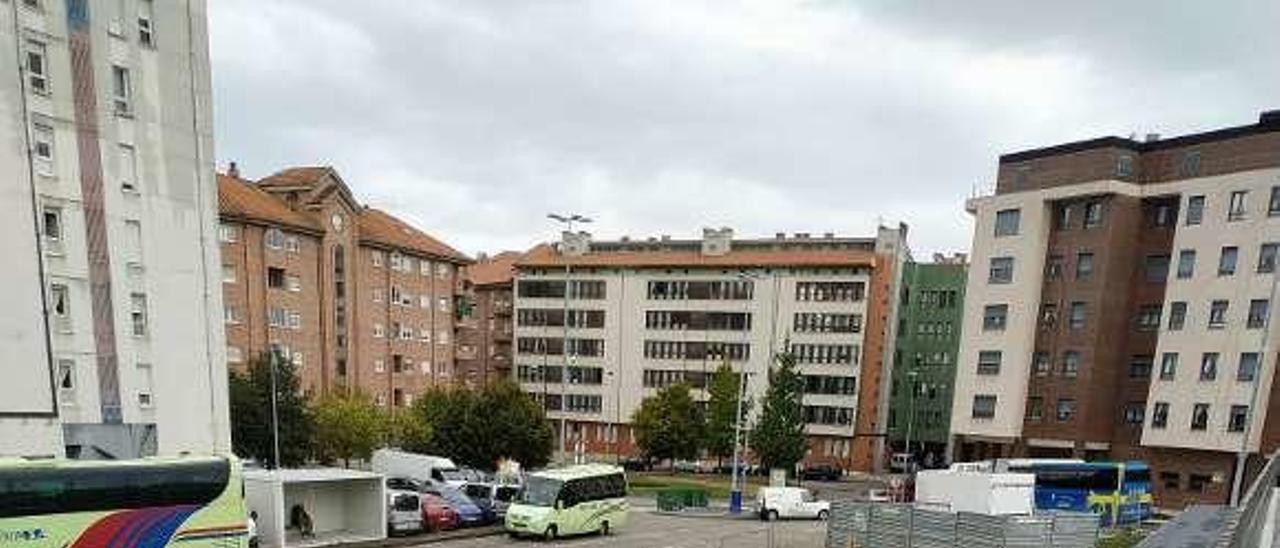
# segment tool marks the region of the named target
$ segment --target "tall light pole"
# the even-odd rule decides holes
[[[272,349],[269,354],[268,364],[270,369],[271,399],[272,427],[273,449],[273,468],[279,471],[280,465],[280,442],[279,435],[277,375],[277,350]]]
[[[563,301],[563,314],[562,355],[564,359],[562,367],[560,382],[560,440],[559,447],[561,464],[565,462],[566,452],[567,424],[566,413],[566,385],[570,358],[569,349],[569,299],[571,270],[569,256],[562,240],[559,251],[564,262]],[[572,234],[574,223],[590,223],[593,219],[577,214],[565,214],[549,213],[546,217],[565,225],[565,234]]]
[[[750,361],[750,354],[749,349],[746,354],[746,360],[740,369],[739,388],[737,396],[737,408],[735,418],[735,427],[734,448],[731,472],[731,484],[730,513],[741,513],[742,491],[742,481],[740,481],[740,466],[742,449],[743,407],[749,377],[746,369]],[[758,277],[753,274],[745,272],[739,272],[736,278],[753,283]],[[744,326],[744,338],[749,348],[750,342],[751,326]],[[752,294],[754,299],[754,290]]]

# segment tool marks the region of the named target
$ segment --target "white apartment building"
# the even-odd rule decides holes
[[[881,228],[875,238],[814,237],[804,234],[762,239],[734,239],[731,229],[706,229],[701,240],[652,239],[593,242],[587,233],[566,233],[559,247],[540,246],[516,262],[513,373],[526,391],[544,400],[553,420],[567,420],[566,450],[598,455],[638,453],[627,425],[643,399],[665,386],[686,381],[696,389],[695,398],[705,400],[708,376],[727,359],[735,371],[748,373],[751,398],[762,402],[773,355],[790,347],[805,378],[804,410],[810,442],[809,462],[831,462],[848,469],[870,470],[877,466],[882,447],[889,384],[883,364],[891,357],[894,322],[887,321],[896,305],[898,271],[907,253],[904,228]],[[568,359],[563,349],[566,265],[569,269]]]
[[[0,351],[6,356],[4,382],[0,384],[0,455],[62,455],[85,458],[230,451],[217,237],[217,214],[205,1],[177,3],[154,0],[13,0],[0,3],[0,37],[6,54],[0,57],[0,245],[11,262],[0,288]]]
[[[1280,342],[1270,316],[1277,297],[1276,255],[1280,248],[1280,112],[1271,111],[1253,124],[1164,139],[1101,138],[1001,156],[996,193],[968,201],[976,222],[951,425],[956,459],[1008,456],[1075,457],[1146,460],[1152,464],[1158,506],[1177,508],[1195,502],[1224,502],[1229,495],[1237,452],[1270,454],[1280,443],[1280,425],[1270,410],[1276,389],[1274,370]]]

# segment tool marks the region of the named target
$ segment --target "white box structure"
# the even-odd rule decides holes
[[[246,504],[248,511],[257,513],[257,525],[262,547],[305,547],[377,540],[386,538],[386,514],[384,476],[362,471],[328,468],[275,470],[247,470],[245,474]],[[301,531],[291,522],[292,509],[300,505],[311,518],[313,534],[304,538]]]
[[[1013,473],[998,473],[944,470],[920,471],[916,476],[915,497],[917,506],[929,509],[956,512],[969,512],[990,515],[1031,515],[1034,509],[1035,474]]]

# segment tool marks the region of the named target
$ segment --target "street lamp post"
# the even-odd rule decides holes
[[[564,263],[564,267],[562,319],[563,326],[562,339],[562,354],[564,358],[562,367],[560,387],[561,408],[560,413],[560,440],[559,447],[561,464],[564,464],[566,456],[567,423],[566,412],[566,386],[570,356],[569,351],[569,301],[571,269],[567,251],[564,246],[566,242],[561,242],[560,253]],[[550,213],[546,217],[565,225],[566,234],[572,234],[574,223],[590,223],[593,219],[577,214],[564,214]]]
[[[735,427],[734,448],[731,472],[731,485],[730,512],[736,514],[741,512],[742,498],[742,484],[740,468],[742,448],[743,412],[743,406],[749,378],[746,369],[751,360],[749,351],[745,353],[747,358],[740,370],[740,384],[737,396],[737,408],[735,418]],[[753,282],[759,277],[747,272],[738,272],[737,279]],[[744,331],[749,349],[751,329],[747,326]]]
[[[272,428],[273,450],[273,468],[277,470],[280,468],[280,447],[279,432],[277,375],[277,351],[272,349],[269,354],[268,364],[270,369],[271,399]]]

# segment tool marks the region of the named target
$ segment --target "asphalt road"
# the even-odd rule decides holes
[[[636,509],[631,512],[628,524],[607,537],[592,535],[547,542],[529,539],[511,539],[504,535],[465,539],[423,545],[424,548],[433,547],[466,548],[560,546],[579,548],[805,548],[822,547],[825,537],[825,523],[813,521],[784,521],[768,523],[750,519],[717,517],[689,517],[660,515],[647,510]]]

